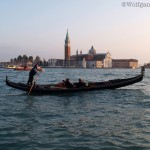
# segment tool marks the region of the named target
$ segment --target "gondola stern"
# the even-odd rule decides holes
[[[143,66],[141,66],[141,73],[144,77],[145,71],[145,67]]]
[[[10,81],[8,79],[8,75],[6,75],[6,85],[10,86]]]
[[[8,82],[8,76],[6,74],[6,85]]]

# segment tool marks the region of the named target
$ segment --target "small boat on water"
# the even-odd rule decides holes
[[[7,69],[15,69],[16,67],[16,65],[9,65],[3,68]]]
[[[29,71],[34,67],[30,67],[20,66],[15,68],[14,69],[14,70],[19,71]],[[37,68],[38,71],[42,71],[44,69],[40,67]]]
[[[105,89],[114,89],[123,87],[131,85],[138,82],[142,81],[144,75],[144,71],[145,71],[144,67],[142,67],[141,72],[140,74],[134,77],[132,77],[124,79],[117,79],[101,82],[89,82],[88,85],[83,86],[79,86],[79,84],[80,83],[76,82],[72,84],[76,86],[73,88],[62,87],[58,87],[58,84],[49,84],[45,85],[39,84],[29,85],[22,83],[16,83],[9,80],[7,76],[6,77],[6,85],[11,86],[9,87],[15,88],[20,90],[25,91],[32,94],[43,94],[47,95],[61,93],[66,93],[86,91],[102,90]]]

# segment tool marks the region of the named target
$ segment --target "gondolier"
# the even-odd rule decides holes
[[[37,74],[39,75],[37,70],[38,66],[37,63],[31,70],[29,73],[29,78],[27,83],[28,85],[32,85],[33,83],[34,76]]]

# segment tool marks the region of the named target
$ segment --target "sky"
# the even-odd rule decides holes
[[[68,28],[71,46],[71,55],[76,54],[76,50],[82,50],[82,53],[87,53],[91,47],[93,45],[97,53],[105,53],[109,51],[113,59],[138,59],[139,64],[148,63],[150,62],[150,0],[104,0],[34,0],[0,0],[0,62],[4,61],[8,61],[12,58],[16,58],[20,55],[34,56],[32,57],[38,56],[42,59],[58,58],[63,59],[64,57],[64,45],[66,34]]]

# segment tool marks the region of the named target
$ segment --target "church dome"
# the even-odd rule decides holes
[[[90,50],[89,49],[89,54],[96,54],[96,51],[93,46],[92,46]]]

